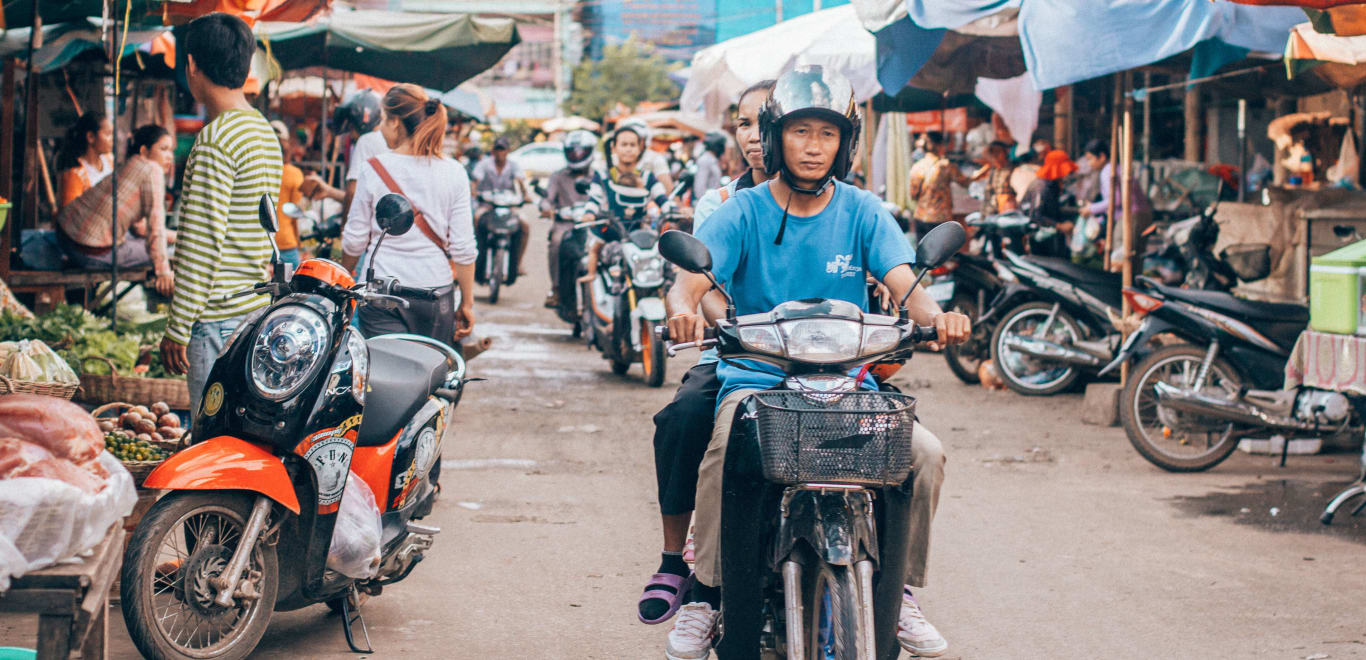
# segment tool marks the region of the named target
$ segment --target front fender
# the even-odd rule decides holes
[[[1125,340],[1115,358],[1097,373],[1098,377],[1103,376],[1133,358],[1134,355],[1143,350],[1152,339],[1158,335],[1177,330],[1176,326],[1162,319],[1149,315],[1144,318],[1138,330],[1130,334]]]
[[[1035,297],[1033,287],[1027,286],[1017,282],[1007,282],[999,291],[979,318],[974,320],[975,325],[984,325],[999,321],[1006,311],[1031,300]]]
[[[803,490],[790,499],[786,514],[780,519],[772,561],[775,566],[793,552],[799,542],[805,542],[821,560],[831,564],[850,566],[866,556],[876,562],[878,558],[878,545],[876,531],[872,518],[853,501],[840,494],[824,494]]]
[[[171,456],[147,476],[143,484],[145,488],[163,490],[239,490],[255,492],[268,497],[296,514],[301,511],[291,479],[280,458],[260,446],[229,436],[218,436],[196,444]]]

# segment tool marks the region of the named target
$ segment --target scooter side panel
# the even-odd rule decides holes
[[[174,454],[148,475],[142,486],[151,489],[199,490],[242,490],[261,493],[298,515],[300,507],[291,479],[281,460],[265,448],[230,436],[217,436],[191,446]]]
[[[400,431],[385,445],[373,447],[357,447],[352,457],[351,468],[370,488],[377,502],[387,502],[389,493],[389,483]]]

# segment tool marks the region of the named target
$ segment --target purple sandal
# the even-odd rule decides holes
[[[638,602],[638,619],[645,624],[653,625],[665,622],[673,616],[685,601],[695,580],[695,575],[691,573],[686,577],[670,573],[657,573],[652,576]],[[645,619],[639,612],[639,603],[652,599],[659,599],[668,602],[670,606],[666,612],[658,618],[650,620]],[[675,591],[671,592],[659,587],[671,588]]]

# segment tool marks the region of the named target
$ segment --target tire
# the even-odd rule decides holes
[[[1030,302],[1019,306],[1007,313],[993,331],[990,346],[992,360],[1005,383],[1014,391],[1028,396],[1047,396],[1069,389],[1081,375],[1076,366],[1058,367],[1024,374],[1024,370],[1034,365],[1031,359],[1009,350],[1002,352],[1004,337],[1034,319],[1041,324],[1052,310],[1053,304],[1042,302]],[[1073,341],[1082,339],[1083,333],[1079,323],[1061,308],[1055,317],[1054,329],[1061,327],[1061,332],[1055,330],[1048,336],[1057,339],[1059,334],[1069,335]],[[1047,374],[1041,378],[1035,377],[1039,374]]]
[[[217,642],[198,648],[175,642],[180,629],[164,630],[162,618],[171,618],[168,628],[180,623],[182,616],[159,615],[157,609],[158,596],[167,608],[187,612],[183,618],[196,620],[199,624],[184,623],[187,630],[227,614],[232,610],[222,610],[205,617],[194,608],[195,596],[184,591],[193,585],[182,572],[200,573],[201,581],[216,575],[212,567],[224,563],[221,552],[230,552],[236,545],[200,545],[214,529],[222,530],[224,525],[234,525],[239,536],[249,516],[255,495],[235,493],[197,491],[174,493],[163,498],[153,505],[129,540],[121,573],[122,610],[129,635],[144,657],[154,660],[235,660],[247,657],[254,649],[267,629],[278,593],[279,570],[275,546],[258,543],[248,569],[260,571],[262,577],[257,585],[261,598],[236,616],[240,617]],[[217,558],[189,549],[192,545],[200,549],[221,548]],[[157,573],[169,564],[177,571],[173,580]],[[192,526],[198,522],[197,543],[191,543]],[[186,563],[204,567],[201,573]],[[190,640],[200,639],[191,632]]]
[[[620,376],[624,376],[629,370],[631,362],[624,362],[613,358],[610,362],[610,367],[613,374]]]
[[[490,256],[491,271],[488,278],[489,296],[489,304],[496,304],[499,298],[501,288],[504,276],[503,270],[506,259],[506,252],[501,249],[497,249]]]
[[[574,320],[579,315],[578,308],[578,300],[579,254],[569,246],[571,240],[567,239],[561,243],[557,293],[558,314],[562,320],[575,324],[574,336],[578,337],[582,331]]]
[[[947,365],[957,378],[967,384],[979,384],[978,368],[982,362],[990,358],[991,334],[989,328],[980,327],[974,324],[969,340],[961,345],[946,346],[943,351]],[[969,291],[961,294],[956,292],[949,303],[949,311],[960,312],[975,320],[979,315],[976,301]]]
[[[1238,446],[1238,436],[1227,423],[1209,420],[1206,426],[1212,430],[1203,431],[1206,446],[1204,450],[1191,453],[1174,453],[1174,448],[1185,445],[1190,435],[1198,435],[1201,431],[1173,430],[1169,423],[1181,422],[1198,430],[1202,418],[1185,416],[1163,409],[1153,401],[1150,393],[1152,385],[1161,377],[1164,370],[1180,367],[1184,373],[1193,367],[1196,374],[1206,355],[1206,348],[1187,344],[1178,344],[1155,351],[1135,366],[1121,394],[1120,403],[1121,422],[1132,445],[1146,460],[1163,469],[1172,472],[1195,472],[1208,470],[1228,458]],[[1221,392],[1236,395],[1244,383],[1237,371],[1222,358],[1215,357],[1202,392]],[[1211,443],[1211,436],[1219,435],[1217,441]],[[1156,429],[1157,424],[1163,425],[1161,430]]]
[[[661,387],[664,382],[667,362],[666,344],[654,335],[652,322],[648,320],[641,320],[641,329],[642,361],[645,383],[651,387]]]
[[[851,567],[820,562],[804,571],[803,600],[805,647],[808,660],[860,660],[861,636],[873,631],[862,631],[857,581],[855,574]]]

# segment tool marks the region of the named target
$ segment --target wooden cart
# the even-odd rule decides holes
[[[9,590],[0,593],[0,612],[34,613],[39,616],[37,651],[37,660],[66,660],[77,650],[83,660],[102,660],[107,657],[107,630],[108,594],[120,570],[125,534],[122,524],[115,524],[88,557],[74,562],[67,562],[32,572],[13,580]]]

